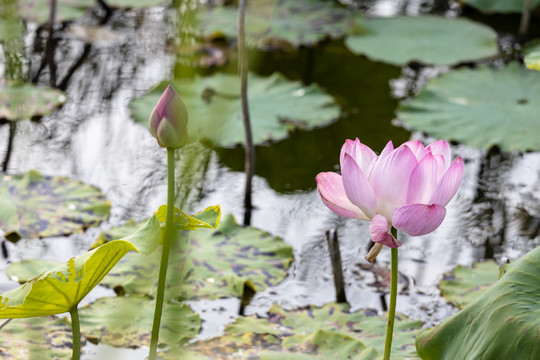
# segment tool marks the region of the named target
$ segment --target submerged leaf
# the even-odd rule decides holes
[[[82,300],[101,280],[110,270],[127,252],[131,250],[145,254],[151,253],[158,244],[160,236],[160,230],[157,216],[153,215],[137,232],[119,240],[112,241],[91,251],[73,258],[66,263],[52,270],[46,272],[15,289],[0,294],[0,318],[19,318],[51,315],[68,312]]]
[[[279,49],[302,46],[311,46],[328,37],[336,38],[344,36],[350,29],[352,25],[351,18],[351,12],[330,2],[319,0],[257,0],[257,2],[248,2],[245,21],[246,41],[249,46],[261,49]],[[237,29],[238,9],[230,7],[219,7],[212,10],[200,12],[198,16],[200,30],[204,36],[209,37],[221,34],[231,38],[236,38],[238,33]]]
[[[102,298],[79,310],[81,321],[81,332],[89,341],[120,347],[131,347],[150,346],[150,341],[155,303],[153,299],[138,297],[109,297]],[[188,305],[175,303],[164,303],[162,319],[160,329],[160,341],[166,344],[171,345],[185,342],[196,335],[200,331],[201,325],[199,315],[192,310]]]
[[[500,279],[461,311],[435,327],[420,334],[417,338],[416,344],[418,353],[422,359],[438,359],[442,360],[467,359],[540,359],[540,343],[537,338],[540,333],[540,303],[538,299],[540,292],[540,246],[514,262],[502,267]]]
[[[35,359],[42,359],[45,357],[49,359],[71,359],[72,355],[72,344],[71,326],[66,318],[58,319],[51,317],[37,317],[29,319],[14,319],[1,328],[0,357],[4,359],[22,360]]]
[[[493,260],[485,262],[476,263],[470,268],[459,265],[450,272],[444,275],[443,279],[439,284],[439,288],[443,297],[449,302],[459,308],[463,308],[473,301],[488,288],[498,280],[498,266]]]
[[[397,113],[399,119],[416,130],[425,132],[436,138],[455,140],[469,146],[487,149],[495,145],[506,151],[540,150],[540,121],[538,121],[540,112],[540,102],[535,100],[540,92],[540,73],[523,69],[518,63],[512,63],[502,69],[495,69],[488,67],[482,67],[475,69],[459,69],[432,79],[422,91],[408,103],[402,106]]]
[[[230,147],[245,143],[245,139],[240,97],[240,83],[237,76],[226,74],[218,74],[208,77],[197,77],[193,81],[181,80],[171,80],[162,82],[141,98],[134,100],[130,106],[135,121],[147,126],[150,113],[164,90],[169,84],[176,88],[189,111],[189,117],[197,120],[188,122],[189,134],[192,139],[207,139],[221,147]],[[300,83],[287,80],[278,73],[266,78],[251,73],[249,81],[250,114],[254,143],[258,145],[272,141],[278,141],[287,137],[289,132],[295,129],[307,130],[328,125],[339,117],[339,108],[332,97],[313,84],[306,86]]]
[[[175,241],[170,256],[168,277],[165,294],[166,298],[197,299],[206,298],[213,299],[224,297],[242,297],[246,288],[258,291],[277,284],[286,276],[286,271],[292,260],[292,249],[281,240],[255,228],[238,226],[231,215],[223,220],[217,230],[202,229],[189,234],[189,241],[181,232],[177,232]],[[161,253],[158,251],[145,259],[129,256],[122,262],[103,280],[102,284],[112,287],[122,287],[127,294],[154,296]]]
[[[484,25],[462,18],[454,19],[430,16],[420,17],[399,17],[366,19],[358,16],[357,26],[365,30],[359,34],[347,37],[345,43],[352,52],[365,55],[371,59],[401,66],[413,61],[426,64],[443,65],[450,65],[461,62],[472,61],[496,55],[498,52],[496,32]]]
[[[4,232],[7,239],[15,241],[21,238],[32,238],[65,235],[82,230],[92,225],[98,224],[109,216],[110,203],[106,200],[103,194],[95,187],[61,177],[45,177],[33,169],[22,176],[3,176],[0,180],[0,230]]]
[[[183,353],[192,356],[198,354],[213,359],[355,359],[372,359],[379,358],[384,350],[386,318],[378,316],[374,310],[366,309],[351,314],[346,304],[328,304],[320,308],[311,306],[287,312],[275,304],[269,311],[268,318],[250,317],[238,317],[234,323],[226,327],[224,336],[206,341],[200,341],[192,345]],[[414,346],[414,339],[422,324],[420,321],[409,321],[400,314],[396,318],[392,355],[392,359],[417,359]],[[175,353],[173,348],[169,354]]]

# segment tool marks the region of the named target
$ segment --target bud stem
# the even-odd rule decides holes
[[[149,355],[149,360],[155,360],[157,351],[161,318],[163,306],[165,284],[170,250],[172,239],[174,232],[173,218],[174,212],[175,173],[174,148],[167,148],[167,206],[166,221],[161,260],[159,273],[158,286],[156,298],[156,305],[154,315],[152,332]]]

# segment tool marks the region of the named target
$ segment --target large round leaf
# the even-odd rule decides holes
[[[191,81],[163,81],[142,98],[134,100],[131,104],[132,114],[136,121],[148,127],[148,118],[166,87],[170,84],[177,90],[186,105],[189,115],[189,134],[191,138],[205,138],[222,147],[229,147],[245,143],[245,135],[242,118],[239,81],[237,76],[225,74],[219,74],[209,77],[198,77]],[[276,141],[286,138],[289,131],[296,128],[310,129],[327,125],[335,120],[339,115],[339,109],[332,97],[322,92],[318,86],[314,85],[305,86],[298,82],[292,82],[277,74],[267,77],[262,77],[252,74],[249,78],[249,88],[248,92],[251,122],[254,143],[259,145],[271,141]]]
[[[149,346],[150,342],[155,304],[155,300],[143,297],[108,297],[102,298],[79,310],[81,323],[81,332],[90,341],[120,347],[132,347]],[[160,330],[160,342],[170,345],[183,343],[197,334],[201,327],[199,315],[192,311],[188,305],[175,303],[164,303],[162,319]]]
[[[64,93],[56,89],[45,87],[40,87],[30,84],[4,83],[0,84],[0,120],[13,121],[27,119],[37,120],[44,116],[48,115],[65,103],[66,97]]]
[[[61,266],[62,264],[61,262],[52,260],[46,260],[26,259],[21,261],[13,262],[8,266],[6,270],[6,274],[11,280],[16,281],[22,284],[34,278],[51,269]]]
[[[232,216],[227,216],[216,231],[203,229],[189,234],[189,244],[186,250],[184,245],[177,245],[188,240],[179,232],[177,233],[176,250],[172,250],[170,255],[167,288],[164,295],[168,298],[196,299],[205,298],[214,299],[222,297],[243,297],[246,287],[259,291],[279,283],[286,275],[288,267],[292,260],[292,250],[280,239],[257,229],[249,227],[242,227],[236,224]],[[128,257],[122,262],[103,280],[102,284],[118,289],[122,288],[126,294],[133,294],[154,296],[156,287],[160,258],[160,251],[142,259],[135,257]],[[186,263],[184,257],[185,250],[188,253]]]
[[[351,314],[346,304],[328,304],[321,308],[311,306],[287,312],[276,304],[269,310],[268,318],[250,317],[241,317],[225,328],[225,336],[206,341],[201,341],[191,346],[190,350],[214,359],[347,359],[376,359],[383,353],[387,318],[377,315],[375,310],[365,309]],[[423,324],[419,321],[410,321],[401,315],[396,317],[391,359],[417,359],[413,340]]]
[[[266,49],[297,47],[303,45],[313,45],[327,37],[342,37],[351,27],[351,12],[337,6],[331,2],[320,0],[258,0],[254,2],[247,2],[247,11],[245,19],[246,39],[248,46]],[[218,34],[223,34],[231,38],[237,38],[238,8],[221,7],[208,11],[201,11],[198,16],[199,27],[204,36],[212,36]]]
[[[438,17],[425,16],[417,17],[374,18],[372,19],[358,18],[357,23],[360,30],[358,35],[352,35],[347,38],[345,43],[350,50],[358,54],[365,55],[371,59],[398,65],[403,65],[413,61],[427,64],[442,65],[451,65],[456,63],[476,60],[496,55],[498,51],[497,42],[497,34],[490,28],[466,19],[453,19]]]
[[[501,277],[496,283],[461,311],[434,328],[417,335],[417,347],[418,353],[422,359],[518,359],[531,360],[540,358],[540,342],[538,336],[540,332],[540,246],[513,263],[504,266],[501,270]]]
[[[536,101],[540,90],[540,73],[523,69],[518,63],[512,63],[501,70],[488,67],[476,69],[462,69],[453,71],[431,80],[425,88],[414,98],[398,110],[397,115],[402,122],[416,130],[423,131],[434,137],[458,141],[469,146],[487,149],[496,144],[505,151],[540,150],[540,110],[540,102]]]
[[[71,326],[66,318],[58,319],[51,317],[39,317],[27,319],[14,319],[1,328],[0,357],[4,359],[20,360],[37,359],[43,359],[46,353],[46,358],[51,359],[71,359],[72,353],[72,345]]]
[[[68,312],[79,304],[82,299],[97,285],[116,263],[129,251],[134,251],[146,254],[151,253],[156,247],[160,239],[161,232],[158,219],[155,214],[135,233],[118,240],[112,241],[84,254],[74,257],[64,264],[45,272],[21,286],[0,294],[0,318],[20,318],[53,315]]]
[[[463,308],[474,300],[490,286],[497,281],[498,275],[498,265],[492,260],[490,261],[476,263],[470,268],[459,265],[450,272],[443,275],[443,279],[439,284],[439,288],[442,294],[445,299],[459,308]]]
[[[523,9],[524,4],[526,0],[462,0],[460,1],[479,10],[483,12],[490,13],[521,13]],[[540,0],[530,0],[530,8],[533,9],[537,7],[540,3]]]
[[[99,190],[95,187],[61,177],[46,177],[33,170],[28,172],[23,176],[3,176],[0,180],[0,228],[6,238],[15,241],[21,238],[29,238],[65,235],[82,230],[90,226],[95,225],[106,219],[109,215],[110,204]]]

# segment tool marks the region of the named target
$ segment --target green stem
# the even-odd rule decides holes
[[[391,277],[390,298],[390,302],[388,312],[388,318],[386,334],[384,355],[383,360],[389,360],[390,358],[394,324],[397,295],[398,273],[398,248],[391,248]],[[396,232],[393,227],[392,233]]]
[[[77,306],[74,306],[70,311],[72,327],[72,360],[80,360],[80,346],[81,348],[80,339],[80,326],[79,317],[78,313]]]
[[[167,148],[167,208],[165,232],[163,242],[162,254],[159,273],[158,285],[151,340],[150,346],[149,359],[154,360],[156,359],[157,348],[163,304],[165,284],[170,250],[174,228],[173,224],[174,206],[175,178],[174,155],[175,149],[171,148]]]

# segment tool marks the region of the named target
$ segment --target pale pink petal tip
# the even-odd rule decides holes
[[[349,218],[353,218],[365,220],[368,220],[367,216],[356,206],[348,199],[343,188],[342,177],[338,174],[331,172],[326,172],[322,173],[319,173],[316,178],[318,192],[323,202],[330,210],[339,215]]]
[[[388,233],[389,227],[387,220],[384,216],[376,214],[373,218],[370,224],[370,232],[372,241],[392,248],[396,248],[402,245],[402,243],[396,240],[392,235]]]

